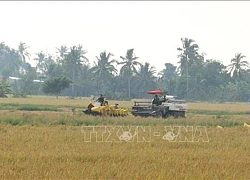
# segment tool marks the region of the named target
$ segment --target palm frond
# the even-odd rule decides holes
[[[120,57],[123,61],[127,61],[125,60],[127,59],[121,56]]]

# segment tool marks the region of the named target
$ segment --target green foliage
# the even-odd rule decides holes
[[[25,74],[21,76],[22,80],[20,82],[19,80],[20,86],[20,91],[22,92],[18,92],[25,95],[27,95],[35,94],[39,91],[40,83],[37,83],[33,81],[36,79],[36,70],[35,68],[31,68],[30,70],[25,73]]]
[[[23,121],[19,119],[7,118],[9,119],[1,120],[0,122],[3,123],[9,124],[15,126],[24,124],[23,123]]]
[[[27,95],[50,94],[72,96],[88,96],[92,95],[96,96],[101,93],[107,94],[108,98],[121,100],[135,98],[149,98],[146,92],[153,89],[160,89],[169,94],[188,101],[211,101],[215,102],[238,101],[250,101],[250,95],[249,88],[250,80],[250,71],[248,62],[243,54],[238,53],[231,59],[231,63],[227,66],[218,60],[210,59],[205,59],[205,53],[201,53],[198,45],[193,39],[187,38],[181,38],[181,46],[177,48],[178,56],[178,67],[168,62],[162,62],[163,69],[159,69],[158,78],[156,75],[156,69],[148,63],[142,64],[139,62],[134,49],[128,49],[125,55],[120,57],[120,61],[114,60],[111,53],[101,52],[97,57],[97,61],[91,66],[86,56],[87,50],[84,50],[81,45],[69,47],[63,45],[56,49],[56,56],[51,55],[40,51],[33,60],[35,60],[37,65],[33,67],[26,61],[30,58],[29,48],[25,43],[21,42],[16,50],[8,46],[4,43],[0,43],[0,79],[7,79],[10,75],[21,79],[10,82],[12,93],[15,97],[24,97]],[[60,85],[60,83],[52,80],[62,76],[67,78],[72,81],[71,89]],[[49,81],[43,84],[33,80],[40,80],[47,81]],[[115,65],[121,65],[120,71]]]
[[[177,56],[181,59],[180,60],[178,63],[180,63],[180,68],[179,66],[180,73],[182,76],[186,76],[187,77],[190,73],[190,71],[191,67],[197,65],[197,63],[199,60],[199,52],[198,54],[199,47],[195,42],[193,39],[184,38],[181,38],[182,43],[182,47],[180,48],[178,48],[176,49],[182,53]]]
[[[128,96],[130,99],[131,95],[131,79],[133,75],[137,73],[137,66],[139,66],[142,64],[136,60],[140,58],[135,56],[137,55],[134,54],[134,49],[128,49],[125,57],[121,56],[119,57],[123,60],[121,61],[123,62],[117,63],[123,65],[120,70],[120,75],[125,77],[127,78],[128,88]]]
[[[0,75],[2,75],[4,79],[6,79],[10,76],[18,76],[19,74],[19,70],[22,64],[22,61],[20,56],[19,55],[17,50],[13,49],[6,45],[2,42],[1,44],[0,42]]]
[[[13,110],[17,109],[18,104],[16,103],[1,103],[0,106],[0,110]]]
[[[0,110],[9,110],[14,111],[18,110],[27,111],[58,111],[58,107],[51,106],[45,105],[47,106],[43,105],[31,105],[27,104],[25,105],[14,103],[1,103],[0,106]]]
[[[113,65],[119,63],[115,60],[113,59],[109,59],[114,55],[110,53],[107,54],[106,51],[100,53],[99,57],[96,56],[97,60],[98,60],[97,63],[95,63],[94,67],[91,68],[91,72],[93,73],[93,79],[96,84],[99,91],[98,93],[105,90],[105,88],[104,87],[110,82],[117,72],[117,69]]]
[[[17,108],[17,110],[28,111],[58,111],[57,107],[43,106],[26,105],[22,105],[22,106]]]
[[[48,94],[52,94],[56,95],[57,99],[58,97],[58,96],[63,89],[68,88],[71,82],[73,82],[68,79],[69,78],[64,77],[61,77],[57,78],[50,78],[46,80],[43,84],[42,89],[44,93]]]
[[[242,79],[242,71],[244,71],[244,68],[249,67],[249,63],[246,61],[241,60],[247,56],[242,55],[241,53],[237,53],[233,59],[231,59],[231,63],[228,67],[230,71],[230,73],[235,80],[237,81]]]
[[[140,64],[140,67],[136,75],[135,76],[136,86],[133,86],[137,89],[141,89],[143,94],[149,90],[151,89],[155,89],[157,87],[156,78],[155,76],[156,70],[154,66],[150,66],[150,64],[146,62],[145,64]]]
[[[20,41],[18,48],[18,52],[21,58],[23,63],[26,63],[26,58],[29,58],[30,56],[29,52],[26,50],[29,48],[25,43],[21,42]]]
[[[8,81],[0,81],[0,97],[7,97],[7,94],[11,94],[11,92],[10,85],[6,82]]]
[[[72,79],[72,85],[71,94],[74,98],[75,94],[75,84],[77,84],[77,80],[81,72],[81,68],[83,65],[83,64],[88,62],[88,60],[86,56],[85,55],[87,52],[87,50],[84,50],[82,46],[80,45],[76,46],[74,46],[70,48],[70,51],[66,54],[65,55],[62,61],[63,69],[64,67],[64,73],[71,81]]]
[[[195,114],[210,115],[215,115],[219,117],[219,116],[232,115],[245,115],[249,112],[236,112],[222,111],[218,111],[202,110],[189,110],[188,109],[187,114]]]

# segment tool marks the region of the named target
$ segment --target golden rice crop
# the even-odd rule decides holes
[[[62,179],[163,179],[250,179],[249,172],[250,168],[249,164],[250,160],[249,152],[250,148],[250,133],[244,127],[219,129],[213,128],[207,128],[209,142],[171,142],[165,141],[160,138],[156,138],[149,142],[88,142],[84,142],[84,137],[80,127],[57,126],[53,127],[44,126],[34,127],[29,125],[25,126],[12,126],[0,125],[0,152],[0,175],[1,179]],[[154,129],[163,129],[159,126]]]
[[[167,119],[134,117],[130,115],[126,117],[95,117],[82,114],[81,109],[90,102],[90,98],[74,99],[47,97],[32,97],[24,98],[14,98],[0,99],[0,103],[10,103],[60,106],[61,110],[56,112],[52,111],[34,111],[0,110],[0,179],[7,179],[249,179],[250,161],[249,151],[250,147],[250,130],[243,126],[244,121],[250,124],[249,115],[219,115],[221,116],[188,114],[186,118],[175,119],[171,117]],[[131,142],[96,142],[94,137],[91,142],[87,142],[82,126],[87,126],[88,131],[94,126],[109,126],[113,127],[120,126],[127,128],[131,127],[135,128],[138,125],[152,129],[150,142],[139,142],[135,139]],[[207,134],[208,142],[181,142],[184,136],[177,141],[171,142],[163,139],[166,126],[176,127],[181,126],[185,127],[190,126],[196,127],[200,126],[205,128]],[[240,112],[249,110],[249,104],[230,103],[226,104],[198,103],[188,103],[189,109],[202,110]],[[98,138],[118,138],[122,131],[113,132],[111,136],[102,136],[103,130],[97,128]],[[190,138],[199,138],[201,133],[188,134],[183,128],[182,133]],[[119,101],[120,107],[130,108],[132,101]],[[72,111],[71,107],[76,107],[76,111]],[[157,137],[154,132],[160,133]],[[203,132],[202,138],[206,137]],[[111,104],[117,101],[110,101]],[[221,128],[216,128],[218,124]]]
[[[215,111],[213,110],[220,111],[239,112],[250,112],[250,103],[207,103],[204,102],[200,103],[188,103],[188,108],[191,110],[208,110]]]

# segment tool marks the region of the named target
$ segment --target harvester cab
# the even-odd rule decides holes
[[[152,91],[148,91],[148,95],[149,94],[160,96],[159,99],[159,103],[155,104],[154,99],[151,101],[134,101],[134,105],[132,107],[132,114],[135,116],[140,116],[147,117],[151,116],[158,117],[162,117],[164,118],[169,116],[180,117],[185,117],[185,113],[187,109],[187,104],[182,100],[178,100],[177,101],[176,96],[164,95],[163,91],[159,90],[156,90]]]

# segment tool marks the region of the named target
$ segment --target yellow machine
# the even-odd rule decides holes
[[[121,108],[115,109],[115,105],[104,105],[106,106],[92,107],[91,110],[92,112],[96,112],[101,114],[102,115],[118,116],[124,116],[128,115],[128,110],[123,109]]]
[[[93,107],[90,109],[83,111],[85,114],[94,115],[101,115],[118,116],[127,116],[129,114],[128,111],[128,110],[121,108],[116,108],[116,106],[114,105],[106,105],[100,106],[100,104],[99,103],[95,103],[94,107]]]

